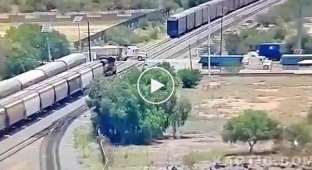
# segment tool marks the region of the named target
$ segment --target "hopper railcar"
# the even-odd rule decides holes
[[[83,91],[85,89],[90,85],[91,81],[101,78],[103,76],[110,76],[116,73],[115,58],[110,57],[108,58],[103,58],[99,61],[94,61],[85,63],[43,81],[34,85],[32,85],[16,93],[4,98],[0,100],[0,132],[6,129],[8,129],[15,124],[37,113],[44,111],[48,108],[57,104],[61,101]]]

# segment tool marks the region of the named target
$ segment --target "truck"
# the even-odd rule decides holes
[[[142,51],[136,46],[125,46],[127,47],[111,45],[107,45],[105,46],[95,46],[91,47],[91,52],[92,52],[96,53],[97,57],[106,56],[116,57],[117,60],[121,61],[125,61],[129,59],[136,59],[140,61],[144,61],[147,57],[147,53]]]
[[[250,52],[245,55],[244,55],[242,60],[242,64],[244,68],[244,69],[253,70],[271,70],[272,66],[272,60],[265,58],[267,57],[261,56],[256,52]]]

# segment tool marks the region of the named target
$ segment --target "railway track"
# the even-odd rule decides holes
[[[6,155],[0,154],[0,162],[13,154],[19,150],[35,141],[40,138],[46,136],[44,140],[44,144],[40,150],[42,150],[41,156],[43,160],[39,161],[44,169],[56,169],[60,168],[58,154],[58,146],[61,139],[65,131],[72,121],[74,119],[82,113],[80,112],[73,111],[73,113],[69,114],[68,113],[68,117],[63,117],[50,127],[43,130],[36,134],[38,136],[32,140],[32,135],[27,139],[19,144],[16,148],[12,148],[11,154],[6,153]],[[208,30],[208,25],[206,25],[186,34],[179,38],[171,40],[172,39],[165,39],[153,45],[145,47],[149,50],[148,57],[151,58],[163,58],[163,59],[175,57],[189,44],[195,44],[205,39],[210,31],[215,32],[219,30],[218,26],[222,20],[217,19],[211,23],[211,30]],[[228,27],[270,6],[282,0],[262,0],[242,9],[233,12],[228,15],[224,16],[224,26]],[[121,62],[116,64],[119,68],[117,72],[119,74],[123,73],[135,66],[142,66],[145,62]],[[239,14],[244,12],[244,15]],[[44,152],[49,154],[50,155],[44,154]],[[234,17],[239,15],[241,17]]]
[[[48,133],[44,138],[40,148],[40,169],[43,170],[52,170],[61,169],[61,168],[58,151],[59,145],[61,141],[62,137],[69,126],[74,120],[85,112],[89,108],[85,105],[83,105],[83,106],[79,108],[65,117],[65,118],[61,120],[56,123],[50,128],[49,129]]]
[[[142,48],[143,51],[150,51],[158,47],[159,46],[164,44],[170,41],[172,39],[170,38],[166,36],[166,37],[162,39],[156,43],[151,44],[147,45]]]

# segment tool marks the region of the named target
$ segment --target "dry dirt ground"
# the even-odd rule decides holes
[[[245,109],[251,109],[266,110],[274,118],[284,123],[291,123],[305,117],[308,110],[311,105],[312,99],[311,95],[312,93],[312,77],[304,76],[286,76],[282,77],[232,77],[214,78],[215,80],[210,84],[214,86],[214,88],[206,87],[209,82],[207,79],[203,80],[199,86],[199,89],[183,90],[187,96],[193,96],[192,101],[199,106],[197,108],[197,114],[202,117],[214,117],[216,116],[228,118],[233,116]],[[195,93],[197,95],[190,95]]]
[[[66,22],[62,23],[53,23],[53,28],[58,31],[66,35],[66,36],[70,42],[73,42],[78,40],[79,39],[78,28],[77,24],[74,24],[70,22],[64,23]],[[122,22],[122,20],[116,20],[114,21],[104,21],[94,22],[90,22],[90,33],[93,34],[100,31],[105,29],[120,22]],[[5,31],[11,26],[17,26],[21,24],[22,23],[0,23],[0,36],[1,36],[5,35]],[[81,38],[87,37],[87,23],[83,22],[82,22],[80,27],[81,31]],[[43,23],[39,23],[37,24],[41,24]]]
[[[182,139],[168,139],[159,141],[159,143],[148,146],[108,147],[107,152],[111,159],[110,167],[113,169],[142,169],[148,166],[152,169],[172,164],[181,164],[185,163],[185,155],[192,154],[196,162],[211,160],[216,158],[222,150],[242,150],[247,149],[247,145],[242,143],[234,144],[223,143],[219,135],[222,128],[227,119],[236,115],[245,109],[258,109],[268,111],[270,116],[284,123],[289,124],[304,118],[312,101],[312,77],[288,77],[214,77],[210,83],[206,76],[197,87],[193,89],[183,89],[181,94],[186,96],[192,101],[193,107],[192,115],[190,119],[178,132],[185,137]],[[273,144],[268,142],[257,145],[257,149],[264,148],[269,149]]]

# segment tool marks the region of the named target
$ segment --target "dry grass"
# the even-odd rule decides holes
[[[77,163],[82,164],[86,169],[95,170],[102,170],[103,168],[102,157],[99,146],[96,140],[91,138],[86,141],[82,138],[87,134],[91,136],[92,136],[92,129],[90,124],[85,124],[80,127],[76,128],[77,129],[82,127],[86,127],[85,131],[78,130],[74,135],[73,133],[74,137],[73,146],[77,146],[86,145],[85,150],[81,147],[75,147],[75,148],[79,153],[79,157],[77,157]]]
[[[35,169],[33,165],[32,166],[29,162],[25,162],[21,161],[23,162],[18,163],[18,165],[10,167],[12,168],[10,169],[7,170],[31,170]]]
[[[108,158],[112,161],[108,165],[114,169],[135,169],[139,167],[152,166],[154,162],[161,160],[159,159],[161,158],[157,158],[157,154],[140,147],[118,147],[110,151],[110,158]]]
[[[214,81],[223,82],[219,88],[205,89],[200,89],[203,85],[208,83],[207,79],[203,80],[197,89],[185,89],[182,93],[190,99],[196,107],[193,111],[193,115],[209,116],[224,115],[226,118],[231,117],[236,113],[249,108],[254,109],[267,110],[271,116],[285,123],[287,123],[302,119],[306,114],[309,107],[312,102],[312,79],[311,77],[223,77],[221,78],[215,78]]]
[[[78,40],[79,39],[79,35],[78,28],[77,24],[73,24],[72,22],[65,22],[63,23],[53,23],[53,25],[54,29],[66,35],[66,36],[70,42],[73,42]],[[118,20],[114,21],[108,21],[94,22],[90,22],[90,30],[91,34],[98,32],[107,28],[122,21],[123,20]],[[21,24],[22,23],[0,23],[0,36],[3,36],[8,29],[12,26],[17,26]],[[87,37],[87,23],[82,22],[80,27],[81,33],[81,38],[83,38]],[[37,24],[41,24],[43,23],[39,23]]]

